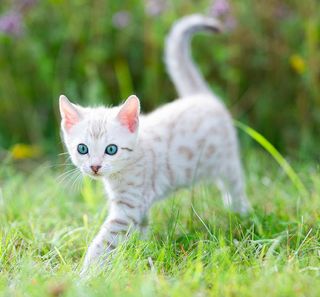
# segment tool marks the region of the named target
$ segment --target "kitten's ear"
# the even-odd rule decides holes
[[[59,105],[62,122],[63,127],[68,131],[76,124],[80,121],[81,117],[79,111],[76,107],[76,106],[71,103],[66,96],[62,95],[61,95],[59,99]]]
[[[139,122],[140,107],[140,103],[139,99],[135,95],[131,95],[125,102],[121,108],[117,116],[117,118],[120,122],[123,125],[128,128],[130,132],[134,133],[137,130]]]

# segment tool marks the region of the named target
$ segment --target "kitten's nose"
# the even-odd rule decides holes
[[[100,165],[94,165],[90,166],[92,170],[96,175],[101,167]]]

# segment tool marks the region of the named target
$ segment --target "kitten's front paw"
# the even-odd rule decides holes
[[[102,259],[102,257],[98,257],[94,259],[90,259],[90,260],[86,258],[80,272],[80,277],[82,278],[86,278],[90,276],[90,275],[94,275],[98,273],[103,267],[104,262]]]
[[[80,276],[81,278],[85,278],[89,276],[91,270],[92,273],[93,269],[93,266],[96,266],[94,265],[90,265],[92,264],[92,260],[91,262],[89,258],[88,260],[88,255],[86,255],[85,259],[80,272]]]
[[[79,275],[81,276],[79,277],[83,279],[86,278],[88,275],[88,267],[82,267],[82,268]]]
[[[82,268],[80,274],[81,277],[85,277],[92,274],[95,274],[101,271],[106,265],[109,261],[110,254],[111,254],[114,249],[111,249],[110,246],[105,246],[101,244],[96,245],[90,246],[85,257]]]
[[[99,246],[95,247],[90,246],[88,250],[84,260],[82,268],[80,273],[80,277],[85,277],[89,275],[89,274],[97,271],[100,266],[101,268],[102,261],[103,249],[99,248]]]

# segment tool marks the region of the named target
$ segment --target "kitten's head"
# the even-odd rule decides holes
[[[94,108],[85,108],[74,104],[69,101],[66,96],[61,95],[59,101],[61,117],[61,128],[64,142],[70,155],[72,161],[83,173],[93,177],[106,177],[113,173],[117,172],[126,166],[135,149],[137,141],[139,121],[140,105],[139,99],[133,95],[128,98],[123,105],[117,107],[109,108],[100,107]]]

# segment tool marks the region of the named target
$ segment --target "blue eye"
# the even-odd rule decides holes
[[[105,153],[109,155],[115,155],[117,153],[118,149],[118,148],[115,144],[111,144],[107,146],[105,150]]]
[[[84,144],[80,144],[77,146],[77,150],[79,154],[83,155],[88,154],[88,147]]]

